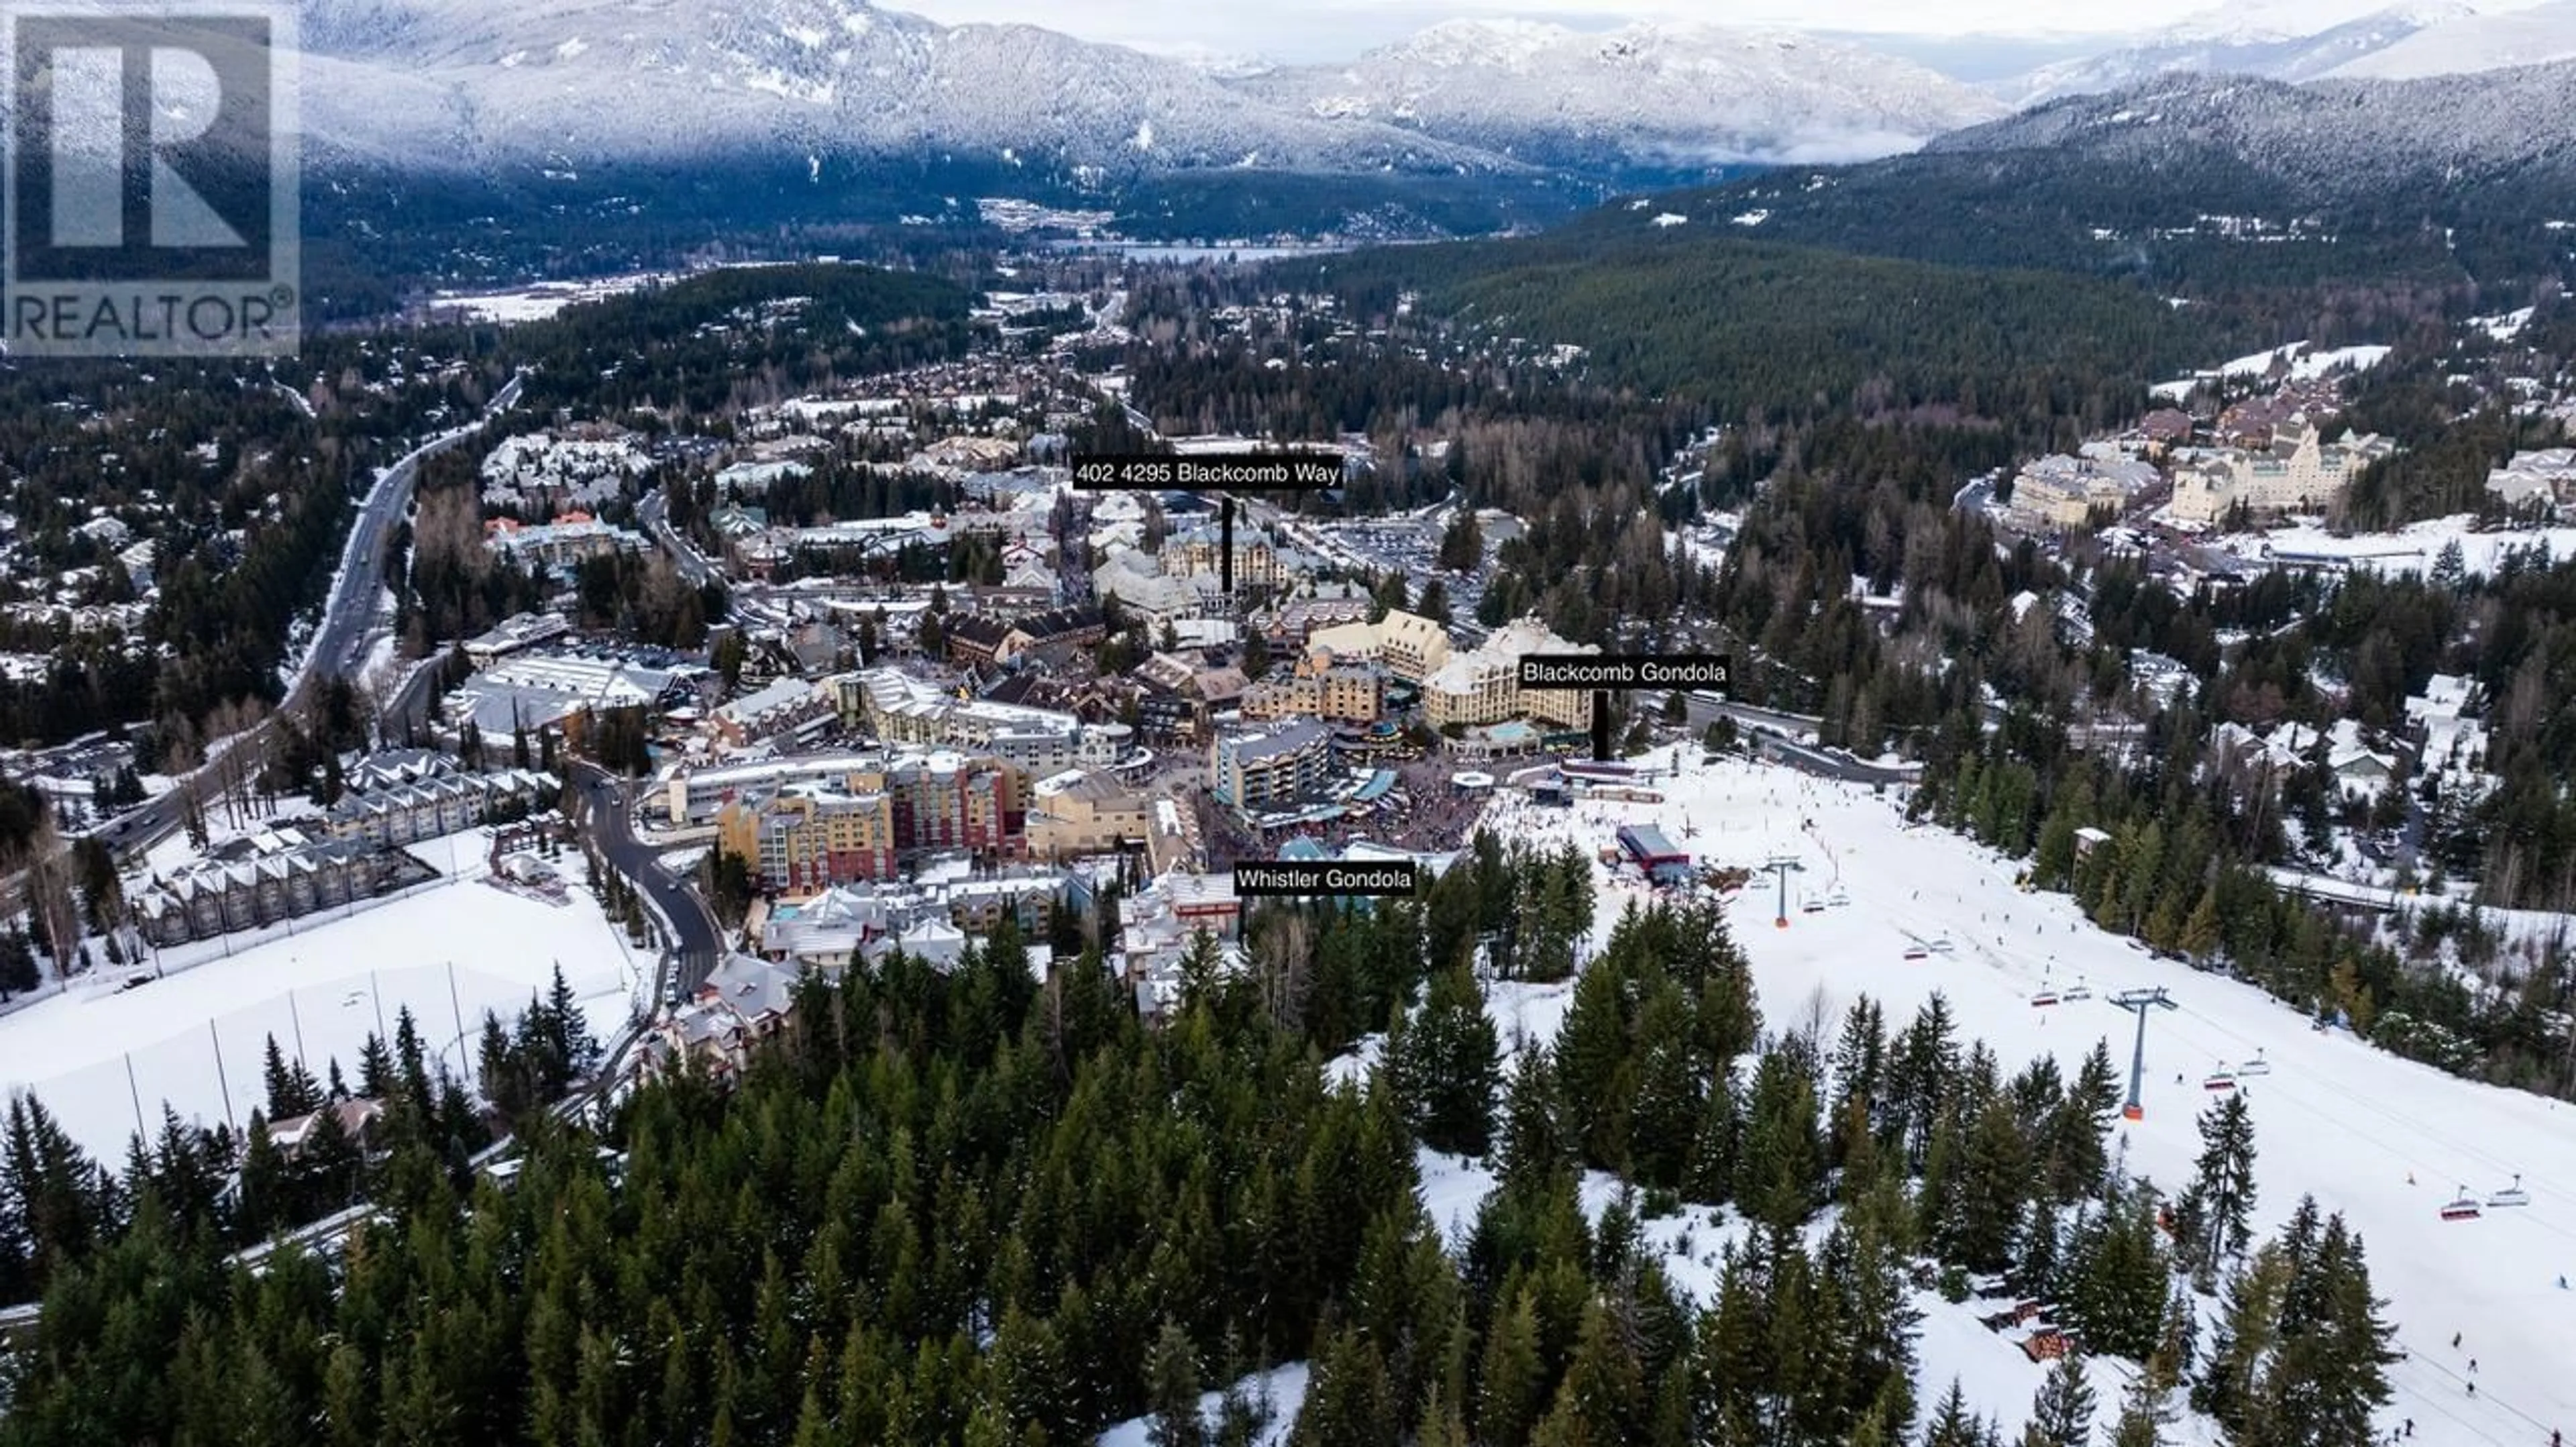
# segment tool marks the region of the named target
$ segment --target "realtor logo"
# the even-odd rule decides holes
[[[279,355],[295,350],[300,312],[293,70],[295,13],[292,0],[110,5],[0,1],[0,51],[9,88],[0,116],[6,139],[5,306],[0,341],[11,356]]]

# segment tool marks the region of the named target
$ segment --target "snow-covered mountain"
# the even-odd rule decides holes
[[[1512,162],[1388,124],[1339,122],[1250,103],[1193,65],[1023,25],[943,25],[855,0],[571,0],[313,0],[304,11],[306,130],[319,143],[398,163],[469,167],[494,161],[662,161],[747,152],[773,154],[950,155],[1120,174],[1177,168],[1253,166],[1314,171],[1510,170]]]
[[[1987,87],[2018,110],[2066,95],[2102,93],[2177,73],[2250,75],[2296,83],[2329,75],[2452,24],[2484,18],[2460,0],[2418,0],[2350,18],[2335,19],[2312,4],[2295,1],[2232,8],[2189,20],[2112,51],[2055,63]]]
[[[1934,140],[1927,155],[2003,152],[2052,156],[2068,166],[2088,162],[2163,170],[2224,160],[2270,180],[2288,201],[2388,193],[2432,179],[2453,192],[2470,183],[2576,175],[2576,61],[2402,81],[2323,79],[2302,86],[2246,77],[2175,76],[2114,93],[2066,98]]]
[[[2576,0],[2254,0],[2244,5],[2225,5],[2105,51],[2049,64],[1983,87],[2018,110],[2068,95],[2104,93],[2173,74],[2244,75],[2297,83],[2328,77],[2402,79],[2477,73],[2576,57]]]
[[[2471,73],[2576,58],[2576,0],[2556,0],[2521,11],[2469,15],[2422,29],[2394,43],[2349,61],[2332,73],[2340,77],[2400,79]]]
[[[1022,25],[946,25],[851,0],[535,0],[310,0],[304,12],[306,121],[316,139],[388,161],[472,165],[499,159],[562,165],[748,152],[889,155],[930,153],[1117,175],[1185,168],[1508,173],[1530,165],[1710,167],[1756,159],[1849,160],[1905,150],[1940,132],[2002,114],[1999,102],[1919,66],[1846,43],[1695,25],[1641,25],[1599,34],[1528,23],[1450,22],[1343,66],[1280,68],[1211,53],[1149,54]]]
[[[1713,165],[1765,160],[1833,161],[1859,159],[1909,149],[1929,136],[2003,113],[2000,103],[1921,66],[1860,47],[1791,33],[1680,23],[1639,24],[1608,32],[1584,32],[1530,21],[1448,21],[1345,65],[1284,68],[1235,83],[1246,95],[1340,125],[1392,123],[1415,133],[1547,164]]]

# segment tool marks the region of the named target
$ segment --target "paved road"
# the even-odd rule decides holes
[[[353,676],[364,662],[383,580],[387,540],[408,510],[419,467],[424,460],[460,443],[475,429],[465,428],[445,433],[413,449],[381,472],[351,525],[341,564],[310,648],[287,694],[291,700],[318,678]],[[100,826],[94,833],[117,852],[145,849],[179,827],[182,792],[176,789]],[[486,419],[515,405],[523,381],[515,376],[486,406]],[[231,739],[230,749],[265,750],[267,724]]]
[[[717,575],[713,564],[667,522],[667,497],[655,490],[639,501],[637,517],[643,528],[673,560],[684,580],[694,587],[703,587]]]
[[[1765,752],[1784,764],[1818,776],[1849,782],[1876,784],[1908,784],[1919,781],[1922,776],[1922,766],[1918,763],[1887,765],[1863,761],[1838,750],[1821,750],[1774,738],[1761,741]]]
[[[664,983],[685,996],[700,987],[721,957],[720,933],[710,911],[695,891],[669,873],[659,862],[657,848],[634,836],[630,787],[587,763],[575,761],[569,766],[589,808],[588,833],[610,865],[639,886],[669,921],[676,937],[669,942],[676,956],[678,979]]]
[[[1685,692],[1685,706],[1688,726],[1695,735],[1720,716],[1728,717],[1742,730],[1763,730],[1795,740],[1819,731],[1822,718],[1774,710],[1712,697],[1700,691]]]

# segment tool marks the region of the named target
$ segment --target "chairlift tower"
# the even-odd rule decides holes
[[[2148,989],[2134,989],[2121,992],[2111,997],[2110,1003],[2136,1014],[2137,1023],[2128,1095],[2122,1110],[2123,1119],[2135,1122],[2143,1119],[2141,1096],[2144,1041],[2148,1016],[2151,1009],[2177,1010],[2179,1006],[2169,998],[2164,986]]]
[[[1775,874],[1778,879],[1778,900],[1775,926],[1784,929],[1790,926],[1786,908],[1786,882],[1790,872],[1804,872],[1804,865],[1794,857],[1780,856],[1767,861],[1761,868]]]

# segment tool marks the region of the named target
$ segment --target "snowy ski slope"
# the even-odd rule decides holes
[[[2173,1186],[2188,1178],[2207,1074],[2262,1056],[2271,1071],[2240,1078],[2257,1126],[2258,1232],[2275,1232],[2304,1193],[2341,1212],[2366,1241],[2373,1278],[2409,1358],[2392,1366],[2387,1427],[2412,1417],[2419,1442],[2544,1446],[2552,1429],[2576,1430],[2576,1292],[2558,1289],[2560,1275],[2576,1276],[2576,1107],[2464,1081],[2381,1052],[2344,1032],[2324,1033],[2256,989],[2158,959],[2087,924],[2068,898],[2017,889],[2017,863],[1940,829],[1906,826],[1897,800],[1770,766],[1727,760],[1702,764],[1697,746],[1682,745],[1683,772],[1655,783],[1663,803],[1593,802],[1555,811],[1499,797],[1485,821],[1508,835],[1570,837],[1597,851],[1623,822],[1654,822],[1698,860],[1751,867],[1793,856],[1787,928],[1776,927],[1773,881],[1761,875],[1730,905],[1730,921],[1753,966],[1767,1025],[1791,1028],[1819,1007],[1829,1036],[1847,1005],[1864,993],[1882,1000],[1894,1028],[1935,988],[1948,996],[1962,1036],[1988,1040],[2007,1072],[2046,1052],[2069,1071],[2098,1038],[2126,1063],[2135,1024],[2107,998],[2125,988],[2167,986],[2180,1009],[2158,1013],[2148,1026],[2143,1118],[2114,1135],[2132,1171]],[[1921,1345],[1929,1392],[1962,1375],[1974,1404],[2017,1428],[2043,1372],[1955,1309],[1928,1316]],[[2437,1210],[2463,1187],[2484,1198],[2520,1173],[2531,1205],[2446,1224]],[[1596,945],[1641,884],[1603,868]],[[2033,996],[2081,982],[2093,998],[2041,1008]],[[1562,1002],[1548,998],[1531,1034],[1552,1035]],[[1850,904],[1804,911],[1840,890]],[[1512,997],[1496,1015],[1521,1014],[1528,1002]],[[2469,1358],[2477,1358],[2476,1396],[2467,1394]],[[1950,946],[1908,961],[1908,946]],[[2193,1441],[2206,1426],[2193,1420],[2176,1435]],[[1670,766],[1672,749],[1640,762]],[[2103,1431],[2116,1403],[2104,1392]]]

